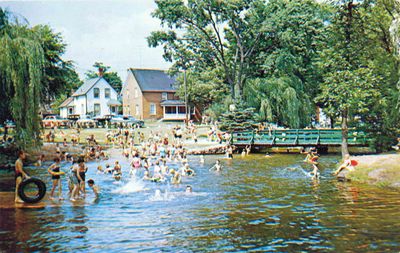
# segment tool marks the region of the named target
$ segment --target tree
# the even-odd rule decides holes
[[[260,50],[254,62],[253,74],[244,90],[245,100],[249,105],[259,110],[259,120],[274,121],[282,125],[297,128],[310,125],[311,119],[315,111],[315,106],[311,98],[316,96],[318,92],[318,86],[321,81],[321,76],[315,62],[318,56],[318,48],[323,38],[323,32],[325,28],[324,22],[328,17],[327,11],[319,4],[314,1],[295,0],[291,1],[279,0],[271,0],[266,5],[262,29],[267,35],[265,39],[260,42]]]
[[[264,6],[264,1],[258,0],[240,0],[227,2],[218,0],[205,1],[189,0],[185,2],[180,0],[156,0],[157,8],[152,15],[160,20],[162,25],[168,29],[161,31],[154,31],[147,39],[150,47],[163,46],[165,59],[174,63],[173,70],[192,68],[197,71],[212,68],[221,68],[224,72],[224,80],[229,86],[232,98],[242,99],[242,94],[249,72],[251,60],[257,52],[258,45],[264,34],[260,29],[262,22],[260,15]],[[183,32],[176,32],[178,30]]]
[[[73,68],[72,62],[63,60],[62,56],[65,52],[66,45],[59,33],[54,33],[50,27],[45,25],[39,25],[32,28],[28,26],[28,22],[24,20],[22,23],[9,12],[0,8],[0,106],[0,122],[10,119],[16,121],[17,137],[17,144],[23,148],[40,146],[40,120],[39,112],[42,107],[51,103],[62,94],[67,94],[73,88],[81,84],[77,74]]]
[[[229,87],[221,81],[224,78],[221,78],[222,72],[220,69],[209,69],[211,70],[206,70],[201,73],[191,71],[187,71],[187,75],[186,79],[188,103],[193,104],[201,111],[207,109],[211,104],[215,103],[219,103],[225,98],[227,93],[228,93]],[[180,74],[177,79],[178,86],[177,95],[182,98],[185,97],[185,89],[183,77],[183,74]]]
[[[338,1],[333,5],[334,15],[327,29],[327,40],[323,46],[325,49],[321,51],[319,65],[324,78],[321,87],[321,92],[316,101],[322,103],[325,111],[330,117],[341,117],[342,139],[342,156],[348,154],[348,142],[347,144],[349,120],[353,119],[355,126],[363,126],[367,129],[378,129],[372,125],[380,125],[379,129],[388,128],[387,122],[388,116],[384,114],[390,103],[390,92],[393,88],[393,80],[397,78],[393,68],[395,64],[391,55],[392,46],[384,34],[388,32],[388,24],[384,18],[386,14],[381,12],[380,22],[376,22],[376,14],[382,6],[366,1],[355,2],[350,0]]]
[[[5,103],[9,109],[16,124],[16,129],[17,133],[16,138],[18,146],[24,148],[38,146],[40,143],[40,118],[39,114],[40,104],[40,96],[43,85],[42,81],[45,62],[45,54],[37,34],[30,29],[25,25],[21,25],[17,23],[12,23],[11,14],[5,11],[0,8],[0,77],[2,88],[6,94],[2,96],[10,103]]]
[[[44,104],[50,104],[61,95],[68,95],[75,89],[82,85],[82,83],[77,74],[71,61],[65,61],[62,57],[66,50],[66,46],[60,33],[56,33],[47,25],[38,25],[32,28],[32,30],[38,36],[45,55],[44,72],[42,80],[41,99]]]
[[[102,72],[103,77],[116,91],[118,93],[121,91],[123,82],[122,81],[120,77],[118,76],[117,72],[113,72],[109,71],[110,67],[105,65],[101,62],[95,62],[93,66],[97,71],[101,70]],[[88,79],[92,78],[96,78],[99,76],[99,72],[93,71],[89,71],[85,73],[86,78]]]

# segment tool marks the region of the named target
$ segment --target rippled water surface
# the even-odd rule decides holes
[[[105,251],[110,252],[162,251],[177,252],[222,252],[233,251],[278,252],[398,252],[400,248],[400,192],[348,183],[338,183],[330,175],[337,162],[337,157],[331,156],[321,158],[321,180],[314,183],[306,173],[312,169],[301,161],[305,157],[293,155],[274,155],[268,159],[258,154],[244,158],[237,157],[232,161],[221,159],[225,169],[219,174],[208,170],[219,156],[208,156],[204,165],[199,164],[199,157],[190,157],[189,162],[198,174],[193,178],[183,178],[183,184],[177,187],[164,184],[131,181],[127,178],[117,184],[107,175],[96,175],[97,163],[89,163],[89,178],[93,178],[102,189],[102,195],[99,201],[94,201],[90,191],[85,202],[72,203],[64,199],[62,206],[37,209],[0,209],[0,252],[28,251],[95,252]],[[128,169],[127,160],[120,157],[125,176]],[[185,186],[191,184],[195,193],[185,194]],[[44,172],[30,171],[42,178],[49,178]],[[66,195],[66,180],[64,180],[64,195]],[[178,167],[172,163],[170,167]]]

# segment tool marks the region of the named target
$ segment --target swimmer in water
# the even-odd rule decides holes
[[[51,178],[53,182],[53,183],[50,195],[50,199],[53,200],[54,198],[54,192],[57,187],[58,187],[59,192],[58,197],[59,195],[59,200],[61,200],[63,199],[61,195],[62,193],[62,189],[60,179],[60,175],[64,173],[60,171],[60,158],[58,157],[54,159],[54,164],[51,165],[48,169],[49,174],[51,174]]]
[[[176,172],[173,168],[172,170],[171,168],[170,173],[172,175],[171,182],[173,184],[180,184],[181,182],[181,174]]]
[[[94,194],[95,194],[95,198],[98,198],[100,193],[100,189],[97,185],[96,186],[94,181],[93,179],[89,179],[87,182],[89,187],[90,188],[92,189]]]
[[[148,171],[144,171],[144,175],[142,179],[145,180],[151,180],[153,179],[149,176],[149,172]]]
[[[214,171],[220,172],[222,170],[222,166],[219,160],[217,160],[215,164],[209,169],[209,171],[216,170]]]
[[[201,155],[200,158],[200,163],[203,164],[204,164],[205,160],[204,162],[204,155]]]
[[[315,148],[311,148],[308,152],[303,150],[299,153],[304,154],[306,154],[307,155],[305,159],[304,158],[304,162],[307,162],[312,164],[312,160],[315,156],[319,155],[318,154]]]
[[[192,193],[192,187],[189,185],[187,185],[186,188],[185,193]]]
[[[101,174],[104,173],[103,167],[100,165],[97,167],[97,174]]]
[[[114,171],[113,174],[113,178],[117,181],[119,181],[120,180],[122,176],[122,172],[121,167],[118,161],[115,161]]]
[[[104,171],[105,174],[112,174],[113,170],[108,163],[107,165],[106,163],[106,169]]]
[[[184,172],[186,176],[195,176],[195,172],[194,170],[190,168],[188,163],[185,163],[184,168]]]
[[[310,163],[311,162],[313,169],[312,173],[311,171],[312,179],[317,179],[319,176],[318,160],[319,156],[317,155],[316,155],[311,159]]]

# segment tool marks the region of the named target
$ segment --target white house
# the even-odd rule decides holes
[[[104,78],[100,76],[100,77],[90,79],[85,81],[85,82],[72,96],[62,103],[60,107],[60,114],[62,117],[66,117],[71,114],[83,115],[100,116],[108,115],[113,114],[118,114],[118,107],[122,105],[118,100],[118,94]]]
[[[69,115],[74,114],[74,108],[73,97],[69,97],[59,106],[60,110],[60,116],[63,118],[68,118]]]

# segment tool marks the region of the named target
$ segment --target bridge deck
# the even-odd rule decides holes
[[[286,130],[281,130],[261,131],[257,132],[253,131],[233,132],[232,137],[232,144],[238,146],[250,145],[257,146],[276,147],[283,146],[281,147],[300,146],[340,146],[342,142],[342,133],[340,129],[322,129],[318,130],[310,129],[290,129]],[[352,129],[353,130],[349,130],[348,141],[349,146],[367,146],[369,141],[364,132]]]

